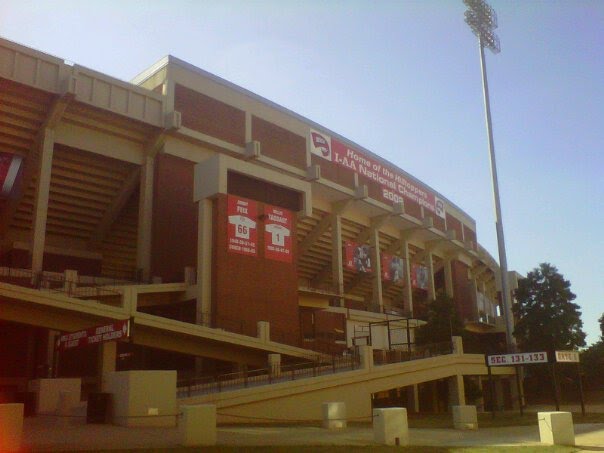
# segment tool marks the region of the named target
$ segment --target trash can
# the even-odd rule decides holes
[[[16,392],[15,397],[15,402],[24,404],[24,409],[23,413],[24,417],[32,417],[36,415],[36,392],[23,391],[19,392]]]
[[[111,403],[111,393],[95,392],[93,393],[89,393],[88,397],[86,421],[88,424],[97,423],[101,424],[108,423],[110,403]]]

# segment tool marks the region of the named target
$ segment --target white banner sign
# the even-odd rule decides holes
[[[509,366],[526,364],[545,363],[548,361],[547,352],[532,352],[528,353],[521,353],[497,355],[493,355],[487,356],[487,366]]]
[[[579,352],[577,351],[555,351],[556,359],[557,362],[566,362],[577,363],[580,361],[579,356]]]

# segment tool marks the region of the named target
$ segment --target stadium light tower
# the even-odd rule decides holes
[[[496,54],[500,52],[499,37],[493,32],[497,25],[497,16],[492,7],[482,0],[463,0],[469,9],[465,11],[465,22],[469,25],[473,32],[478,38],[485,110],[487,132],[494,200],[495,207],[496,225],[501,276],[501,286],[504,317],[506,326],[506,340],[509,352],[514,351],[516,345],[513,336],[513,317],[511,305],[511,296],[508,283],[507,261],[501,211],[498,181],[492,127],[489,95],[484,50],[485,46]]]

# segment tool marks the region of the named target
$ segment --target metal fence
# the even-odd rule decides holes
[[[451,354],[453,351],[452,341],[436,343],[421,345],[411,344],[406,348],[386,350],[373,350],[374,365],[384,365],[434,357],[444,355]]]
[[[107,298],[121,300],[121,292],[116,288],[117,282],[111,284],[112,280],[99,277],[78,276],[77,281],[69,280],[63,273],[45,272],[34,272],[28,269],[24,269],[4,267],[0,267],[0,282],[3,282],[19,286],[55,293],[65,294],[71,297],[87,299]],[[100,285],[100,281],[105,282]]]
[[[286,365],[280,367],[249,370],[245,369],[239,372],[224,374],[216,376],[206,376],[183,379],[179,380],[177,394],[180,398],[239,389],[295,380],[303,379],[354,370],[360,367],[359,355],[354,353],[338,357],[334,356],[328,361],[324,360]]]

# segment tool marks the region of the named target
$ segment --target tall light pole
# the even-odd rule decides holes
[[[511,302],[511,296],[508,283],[508,270],[500,202],[499,189],[492,127],[489,95],[484,50],[485,46],[496,54],[500,52],[499,38],[493,31],[497,26],[497,16],[492,7],[482,0],[463,0],[469,9],[465,11],[465,20],[478,38],[483,89],[489,152],[496,220],[496,227],[501,277],[501,287],[504,317],[506,326],[506,342],[509,350],[514,351],[516,346],[513,334],[514,326]]]

